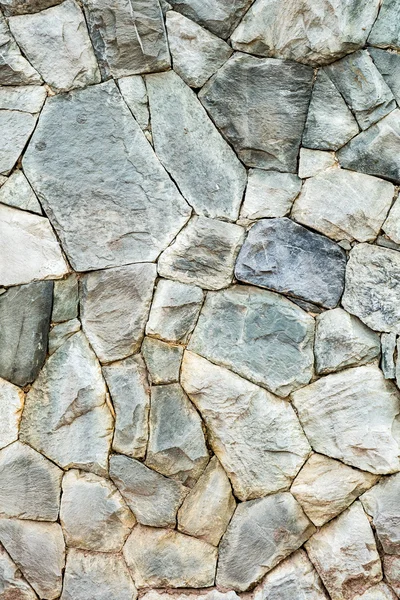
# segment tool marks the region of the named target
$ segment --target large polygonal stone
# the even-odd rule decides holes
[[[400,474],[398,473],[389,477],[381,479],[378,484],[362,495],[360,499],[366,512],[372,517],[373,524],[380,542],[385,553],[390,555],[394,554],[400,556],[400,508],[399,504],[400,486]]]
[[[400,101],[400,55],[396,53],[378,48],[369,47],[368,52],[372,58],[376,66],[395,97],[398,104]]]

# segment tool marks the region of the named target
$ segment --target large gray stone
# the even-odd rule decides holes
[[[149,372],[150,378],[153,385],[174,383],[179,381],[181,363],[184,349],[183,346],[172,345],[154,338],[147,337],[143,340],[142,349],[142,354]]]
[[[0,448],[3,448],[7,446],[18,439],[19,429],[19,425],[23,409],[25,396],[22,390],[7,381],[3,379],[0,379],[0,412],[2,419],[2,424],[0,430]]]
[[[232,30],[237,24],[250,5],[252,0],[215,0],[210,3],[203,0],[171,0],[170,4],[177,10],[192,20],[198,23],[218,36],[226,39]]]
[[[400,101],[400,55],[396,53],[373,47],[369,47],[368,51],[381,75],[391,90],[398,104]]]
[[[78,280],[76,274],[72,272],[66,279],[55,281],[54,286],[54,293],[52,313],[52,321],[58,323],[71,320],[78,317],[79,292],[78,285]]]
[[[190,341],[188,348],[213,362],[229,368],[235,372],[281,396],[286,396],[293,390],[308,383],[312,377],[314,360],[312,347],[314,335],[314,320],[304,311],[288,300],[277,294],[252,287],[238,285],[217,293],[209,293],[196,328]]]
[[[52,304],[53,282],[48,282],[37,282],[26,285],[11,288],[0,296],[0,376],[17,385],[23,386],[35,380],[46,358]]]
[[[363,495],[360,499],[366,512],[372,517],[372,521],[377,535],[385,553],[390,555],[394,554],[400,556],[400,508],[399,504],[400,486],[400,474],[398,473],[389,477],[381,479],[378,484]]]
[[[182,368],[182,385],[203,418],[207,428],[210,446],[218,457],[231,480],[236,496],[241,500],[254,499],[268,494],[287,489],[305,461],[310,451],[310,447],[291,405],[233,373],[211,363],[195,354],[186,351]]]
[[[40,84],[42,81],[40,76],[37,72],[21,53],[21,52],[10,32],[6,21],[0,13],[0,46],[1,50],[0,65],[0,85],[27,85]]]
[[[370,44],[383,47],[393,47],[400,50],[400,12],[397,0],[383,0],[379,14],[370,34],[368,40]]]
[[[9,205],[22,210],[26,210],[41,215],[42,211],[41,207],[33,191],[26,178],[21,170],[15,170],[12,174],[2,186],[0,189],[0,203]]]
[[[326,237],[310,231],[287,218],[261,220],[251,228],[238,256],[235,268],[235,276],[240,281],[266,288],[330,308],[337,306],[343,292],[346,261],[346,255],[343,249]]]
[[[23,577],[20,571],[12,560],[2,546],[0,546],[0,596],[1,600],[12,600],[13,596],[17,600],[37,600],[36,594]]]
[[[151,118],[151,127],[155,150],[159,159],[177,184],[182,194],[197,213],[207,217],[222,218],[233,221],[237,219],[246,180],[246,172],[233,151],[215,127],[194,93],[173,70],[166,73],[149,75],[146,79]]]
[[[235,54],[202,89],[199,96],[203,104],[222,133],[233,146],[242,161],[248,166],[292,172],[297,172],[297,158],[311,94],[313,72],[311,68],[293,62],[271,59],[262,59],[242,54]]]
[[[6,16],[11,16],[19,14],[25,14],[38,12],[46,9],[52,6],[59,4],[62,0],[1,0],[0,5],[3,12]]]
[[[245,591],[287,556],[300,547],[316,529],[305,515],[300,506],[290,493],[281,493],[250,501],[239,504],[224,536],[221,542],[217,574],[217,585],[226,588],[232,588],[239,591]]]
[[[34,114],[39,113],[47,97],[47,90],[45,86],[33,85],[25,85],[23,86],[5,86],[0,88],[0,108],[3,110],[17,110],[23,112]]]
[[[158,161],[139,126],[127,107],[113,82],[106,83],[49,98],[42,112],[40,121],[23,161],[25,173],[38,194],[60,237],[64,248],[75,270],[82,271],[139,262],[153,261],[171,241],[189,217],[190,209]]]

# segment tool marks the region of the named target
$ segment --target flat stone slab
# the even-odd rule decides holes
[[[42,79],[38,73],[21,53],[19,48],[11,34],[4,16],[0,14],[0,43],[2,50],[2,54],[0,62],[0,85],[36,85],[42,83]],[[2,8],[4,3],[1,4]]]
[[[42,209],[33,191],[26,178],[21,170],[16,170],[10,176],[0,189],[0,203],[17,208],[42,215]]]
[[[400,50],[400,35],[399,31],[400,21],[400,17],[398,9],[398,5],[396,0],[383,0],[379,14],[368,38],[368,42],[372,45],[383,47],[392,47]]]
[[[300,191],[302,183],[298,176],[290,173],[281,173],[278,171],[265,171],[261,169],[250,169],[248,175],[248,183],[246,189],[245,198],[240,213],[240,219],[246,223],[250,221],[266,217],[283,217],[289,213],[294,200]]]

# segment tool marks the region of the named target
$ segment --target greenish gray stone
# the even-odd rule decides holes
[[[36,85],[42,83],[41,77],[21,53],[21,52],[10,32],[6,21],[0,13],[0,46],[1,50],[0,65],[0,85]]]
[[[226,39],[245,13],[251,3],[251,0],[216,0],[210,4],[201,0],[171,0],[170,3],[174,9],[180,12],[190,19],[198,23],[219,37]]]
[[[394,52],[390,52],[379,48],[369,47],[368,51],[381,75],[394,95],[398,104],[400,101],[400,55]]]
[[[15,170],[12,174],[0,188],[0,203],[24,210],[36,213],[42,216],[42,209],[33,191],[26,178],[21,170]]]
[[[392,47],[400,50],[400,10],[397,0],[383,0],[377,20],[375,22],[368,39],[369,44],[384,47]]]
[[[180,367],[184,348],[181,346],[174,346],[154,338],[146,337],[143,342],[141,350],[153,385],[175,383],[179,380]]]
[[[391,555],[400,555],[400,509],[398,501],[400,492],[400,474],[398,473],[387,478],[383,478],[372,488],[361,496],[360,499],[366,512],[371,516],[373,525],[384,552]]]
[[[52,314],[52,322],[57,323],[72,320],[78,317],[79,292],[77,275],[73,272],[65,279],[55,281],[54,286],[54,294]]]
[[[72,320],[63,322],[53,326],[49,333],[48,350],[50,356],[66,341],[73,335],[81,329],[81,322],[77,319],[72,319]]]

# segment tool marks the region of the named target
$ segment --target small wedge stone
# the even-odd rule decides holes
[[[391,208],[387,218],[382,227],[383,230],[390,239],[397,244],[400,244],[400,198],[399,195]]]
[[[300,149],[299,169],[298,173],[300,178],[306,178],[313,177],[319,173],[325,171],[329,168],[335,166],[335,157],[334,153],[304,148]]]
[[[142,354],[146,364],[153,385],[174,383],[179,381],[180,368],[184,349],[182,346],[173,346],[154,338],[146,337],[143,342],[142,347]]]
[[[372,58],[376,66],[377,67],[386,83],[391,90],[398,104],[400,101],[400,83],[399,79],[400,73],[400,56],[398,53],[386,51],[382,49],[372,47],[368,47],[368,52]]]
[[[382,5],[377,20],[376,20],[369,36],[368,41],[371,45],[386,47],[392,47],[400,49],[400,35],[399,31],[400,21],[400,16],[397,0],[383,0]]]
[[[81,322],[77,319],[72,319],[72,320],[63,322],[55,325],[50,331],[49,335],[49,339],[48,352],[50,356],[66,341],[73,335],[78,332],[81,328]]]
[[[0,85],[36,85],[42,83],[40,75],[24,57],[11,34],[6,21],[0,13],[0,46],[2,50],[0,61]]]
[[[118,80],[119,88],[124,99],[140,127],[144,130],[148,128],[150,116],[148,104],[148,97],[145,82],[143,77],[139,75],[133,75],[135,76],[125,77]]]
[[[390,554],[400,555],[400,509],[398,501],[400,490],[400,474],[396,474],[389,477],[381,479],[377,485],[363,495],[360,499],[366,512],[372,517],[372,521],[377,535],[385,553]]]
[[[0,203],[10,206],[42,215],[42,209],[33,191],[26,178],[21,170],[18,170],[13,173],[3,185],[0,190]]]
[[[52,322],[57,323],[72,320],[78,317],[79,292],[77,275],[75,273],[71,273],[66,279],[55,281],[54,286],[54,293],[52,315]]]
[[[0,413],[2,417],[2,425],[0,429],[0,448],[4,448],[13,442],[18,439],[19,426],[24,404],[24,394],[22,390],[5,380],[0,378]]]
[[[382,357],[381,364],[381,368],[383,372],[386,379],[395,379],[396,373],[395,357],[396,343],[396,333],[384,333],[381,335]]]
[[[259,169],[250,169],[244,202],[241,209],[240,216],[240,220],[249,221],[266,217],[283,217],[289,213],[294,200],[300,191],[302,183],[298,176],[290,173],[281,173],[277,171],[266,171]]]

